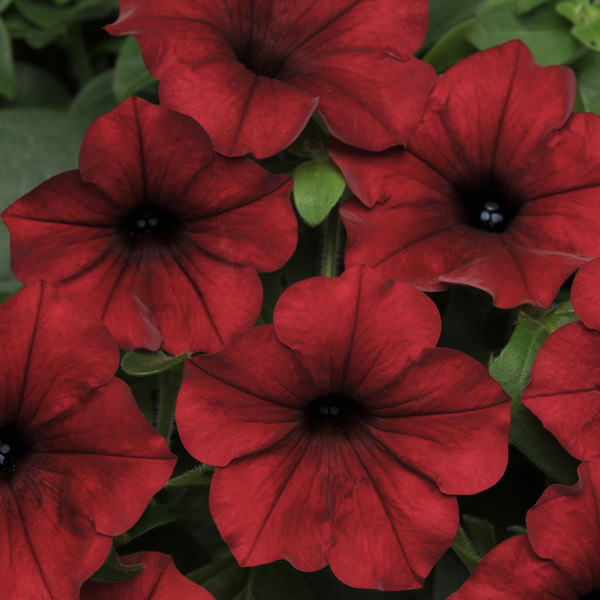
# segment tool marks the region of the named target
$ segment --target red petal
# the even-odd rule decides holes
[[[577,315],[586,326],[593,329],[600,329],[600,296],[599,292],[600,272],[600,260],[595,260],[584,266],[577,274],[573,282],[571,290],[571,298],[573,307]]]
[[[527,598],[533,600],[578,600],[580,597],[571,586],[565,576],[549,561],[538,558],[531,549],[527,536],[518,535],[501,543],[486,555],[470,577],[456,593],[450,596],[449,600],[519,600]]]
[[[496,483],[504,472],[508,458],[508,437],[510,425],[510,399],[482,365],[468,356],[455,350],[440,348],[425,351],[396,381],[371,400],[373,420],[370,424],[370,430],[399,460],[434,480],[442,492],[448,494],[471,494],[479,492]]]
[[[600,457],[600,361],[600,332],[587,330],[581,323],[572,323],[562,327],[551,335],[542,346],[537,355],[533,366],[531,378],[522,398],[523,403],[534,413],[572,455],[583,460],[590,460]]]
[[[528,534],[532,547],[539,557],[551,559],[564,572],[578,592],[577,598],[600,588],[600,558],[597,551],[600,546],[600,520],[598,512],[598,499],[600,495],[600,462],[582,463],[578,469],[579,481],[572,487],[553,485],[548,487],[536,504],[527,514],[527,524]]]
[[[302,366],[290,351],[276,339],[272,326],[261,326],[253,329],[238,337],[220,353],[212,356],[197,356],[187,362],[176,410],[178,431],[186,448],[198,459],[209,464],[225,465],[235,458],[269,447],[285,437],[302,422],[305,399],[313,399],[318,393]],[[223,431],[227,431],[227,443],[223,445]]]
[[[335,279],[313,278],[299,282],[283,293],[276,306],[273,319],[277,337],[296,352],[321,389],[365,396],[383,387],[418,356],[423,349],[436,345],[440,330],[440,318],[436,307],[426,296],[409,286],[389,281],[364,266],[346,270],[342,276]]]
[[[144,563],[144,570],[129,581],[114,583],[103,583],[88,581],[84,584],[81,590],[81,600],[114,600],[115,596],[119,600],[194,600],[214,600],[213,596],[204,589],[182,575],[175,566],[170,556],[156,552],[142,552],[119,557],[122,563],[128,565]]]
[[[127,210],[144,203],[163,203],[167,207],[184,195],[198,170],[207,164],[212,156],[212,145],[204,130],[193,120],[183,115],[149,103],[139,98],[129,98],[91,124],[82,143],[79,160],[80,172],[84,181],[94,183],[114,201],[122,206],[126,215]]]

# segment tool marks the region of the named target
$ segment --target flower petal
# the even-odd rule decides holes
[[[600,332],[587,330],[581,323],[572,323],[564,326],[553,333],[544,343],[537,354],[533,367],[530,381],[523,394],[522,401],[542,422],[568,451],[578,459],[591,460],[600,457],[600,363],[598,359],[600,355]]]

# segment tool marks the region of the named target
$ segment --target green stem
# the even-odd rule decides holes
[[[476,552],[470,540],[462,526],[459,524],[456,537],[450,546],[471,573],[480,561],[480,558]]]
[[[344,232],[337,206],[331,210],[323,225],[324,236],[323,243],[323,255],[320,272],[324,276],[333,278],[339,275],[339,258],[344,240]]]
[[[158,432],[169,442],[173,430],[175,407],[176,401],[183,376],[183,370],[184,364],[182,363],[172,368],[160,373],[159,377],[160,387],[160,399],[157,428]]]

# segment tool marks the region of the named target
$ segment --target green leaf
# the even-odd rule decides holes
[[[490,0],[429,0],[429,23],[427,36],[422,48],[427,49],[434,45],[443,35],[464,21],[473,18],[481,7],[488,3]]]
[[[27,108],[6,108],[0,110],[0,211],[38,184],[57,173],[78,167],[78,151],[87,126],[87,120],[68,116],[66,112],[55,110]]]
[[[136,350],[125,353],[121,362],[121,367],[126,374],[138,376],[146,376],[161,373],[173,368],[182,363],[192,355],[186,352],[176,356],[171,355],[159,350],[155,352],[147,350]]]
[[[453,550],[470,572],[472,572],[480,562],[480,558],[475,550],[475,549],[464,529],[459,525],[456,537],[455,538],[451,545],[452,550]]]
[[[124,41],[120,49],[115,65],[113,83],[113,91],[116,98],[120,102],[149,86],[157,81],[148,71],[143,61],[141,50],[137,41],[133,36],[128,36]]]
[[[549,0],[518,0],[517,5],[517,10],[519,14],[525,14],[536,8],[541,5],[547,2]]]
[[[126,565],[122,564],[114,548],[112,548],[106,560],[99,570],[92,575],[91,579],[98,582],[109,583],[130,580],[144,569],[144,564]]]
[[[597,3],[586,0],[571,0],[573,1],[559,2],[555,7],[556,11],[574,24],[571,32],[574,37],[591,50],[600,51],[600,7]]]
[[[511,425],[510,440],[531,462],[547,475],[557,482],[566,484],[573,483],[576,479],[576,469],[577,463],[542,425],[540,421],[524,406],[520,399],[530,377],[534,360],[540,347],[550,334],[563,325],[578,320],[569,301],[547,310],[530,307],[519,314],[516,326],[509,342],[499,355],[490,359],[489,371],[493,378],[497,380],[511,397]]]
[[[202,568],[186,575],[192,580],[204,587],[219,600],[313,600],[313,596],[303,578],[289,564],[282,561],[257,567],[241,568],[232,556],[228,556],[216,560]]]
[[[191,470],[171,479],[167,482],[166,487],[186,487],[209,488],[211,479],[214,472],[214,466],[203,464]]]
[[[67,108],[71,98],[66,88],[61,81],[50,72],[33,64],[21,62],[15,62],[16,94],[10,104],[11,107],[37,107],[59,109]]]
[[[12,2],[12,0],[0,0],[0,13],[4,12],[10,5]]]
[[[474,19],[469,19],[452,29],[441,37],[422,59],[433,66],[438,73],[442,73],[458,62],[476,51],[472,44],[466,39],[466,35],[474,22]]]
[[[341,197],[345,187],[345,180],[339,169],[330,159],[323,161],[308,161],[302,164],[294,171],[293,176],[294,181],[293,190],[295,206],[303,219],[312,227],[316,226],[322,223]]]
[[[522,534],[526,534],[527,532],[526,528],[520,525],[511,525],[506,528],[506,531],[512,534],[520,535]]]
[[[532,52],[536,61],[542,65],[571,63],[579,54],[581,48],[571,34],[569,24],[556,13],[552,5],[543,5],[525,15],[519,15],[517,9],[517,0],[494,0],[483,8],[477,16],[472,28],[466,38],[479,49],[485,49],[513,39],[519,39],[525,43]]]
[[[69,107],[69,115],[86,118],[90,123],[110,110],[117,105],[117,101],[112,90],[113,70],[111,69],[93,77],[90,81],[86,83],[72,101]]]
[[[115,538],[115,545],[120,546],[126,544],[156,528],[188,518],[198,512],[198,507],[188,508],[176,507],[157,504],[152,502],[146,509],[135,525],[127,532]]]
[[[574,26],[571,31],[572,35],[588,48],[592,50],[600,52],[600,15],[592,21]]]
[[[104,0],[81,0],[74,5],[66,6],[55,6],[30,0],[14,0],[14,5],[25,18],[35,25],[44,29],[57,29],[78,21],[85,21],[103,17],[109,14],[115,9],[112,5]]]
[[[462,517],[465,529],[469,536],[474,550],[480,558],[489,552],[497,543],[494,527],[492,523],[484,519],[467,514]]]
[[[448,550],[441,559],[435,566],[432,572],[432,595],[424,596],[429,600],[447,600],[453,593],[457,591],[464,582],[469,577],[469,571],[454,551]],[[399,597],[403,600],[404,596]]]
[[[586,53],[586,55],[572,65],[577,77],[578,94],[581,106],[576,107],[579,111],[594,112],[600,115],[600,55],[595,53]]]
[[[16,79],[13,61],[12,42],[11,38],[4,21],[0,17],[0,94],[9,100],[14,97],[16,89]]]

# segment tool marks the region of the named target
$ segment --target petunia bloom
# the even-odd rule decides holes
[[[126,384],[113,377],[119,362],[118,348],[104,325],[85,308],[63,297],[44,283],[27,288],[0,306],[0,326],[3,373],[0,400],[0,570],[2,582],[2,597],[7,599],[70,600],[77,596],[81,583],[100,567],[109,552],[113,536],[123,533],[136,522],[152,497],[166,482],[175,464],[175,459],[163,439],[148,423],[139,410]]]
[[[577,315],[586,326],[593,329],[600,330],[600,260],[594,260],[587,264],[578,271],[573,281],[571,289],[571,299],[573,307]]]
[[[167,555],[156,552],[143,552],[120,557],[121,562],[126,565],[144,564],[143,571],[130,580],[114,583],[103,583],[88,581],[84,584],[81,591],[80,600],[214,600],[213,596],[203,588],[185,577],[177,570],[171,558]]]
[[[572,70],[561,66],[539,67],[528,50],[520,41],[514,41],[472,55],[448,70],[435,86],[424,117],[406,149],[392,149],[380,154],[371,154],[333,143],[330,151],[357,197],[343,204],[341,212],[348,235],[345,264],[369,264],[386,276],[411,283],[427,291],[444,290],[452,284],[468,285],[490,292],[497,307],[508,308],[524,303],[548,307],[563,282],[575,269],[600,254],[600,176],[600,148],[595,141],[600,135],[600,117],[591,113],[569,116],[574,102],[576,82]]]
[[[540,419],[543,424],[573,456],[581,460],[589,460],[600,459],[600,392],[600,331],[589,330],[580,323],[574,322],[563,326],[549,336],[540,349],[535,359],[530,380],[522,396],[523,403]]]
[[[378,150],[406,142],[422,115],[435,75],[431,66],[412,57],[426,36],[428,6],[426,0],[331,0],[320,2],[309,0],[185,0],[171,3],[160,0],[121,0],[119,20],[106,29],[113,35],[133,34],[139,43],[148,69],[160,82],[161,104],[192,116],[207,130],[219,152],[228,155],[254,154],[258,159],[272,155],[288,146],[300,133],[315,110],[324,120],[332,134],[347,143],[371,150]]]
[[[486,555],[470,577],[456,593],[450,596],[450,600],[595,600],[600,597],[600,523],[597,499],[600,495],[600,461],[579,465],[579,482],[571,487],[555,485],[550,486],[527,514],[527,535],[516,536],[503,542]]]
[[[42,278],[56,285],[60,292],[89,306],[103,320],[123,350],[138,347],[157,349],[161,344],[167,352],[216,351],[236,333],[256,323],[262,300],[262,287],[257,271],[272,271],[283,265],[294,251],[297,240],[297,222],[290,203],[291,182],[287,176],[271,175],[248,158],[229,159],[214,153],[208,136],[193,119],[133,97],[92,123],[84,139],[79,158],[79,170],[65,172],[46,181],[5,210],[2,216],[10,231],[12,267],[16,276],[27,284]]]
[[[387,280],[368,268],[355,267],[336,279],[316,277],[298,283],[285,290],[274,311],[274,324],[257,327],[240,335],[219,354],[195,357],[187,363],[176,412],[179,433],[186,448],[201,461],[218,466],[212,480],[209,500],[211,513],[223,537],[242,566],[251,566],[285,558],[300,570],[316,570],[329,564],[338,579],[352,586],[385,589],[406,589],[421,586],[429,571],[451,544],[459,525],[455,494],[474,494],[496,483],[506,467],[509,420],[509,399],[480,363],[455,350],[434,347],[440,334],[440,316],[431,300],[413,287]]]

